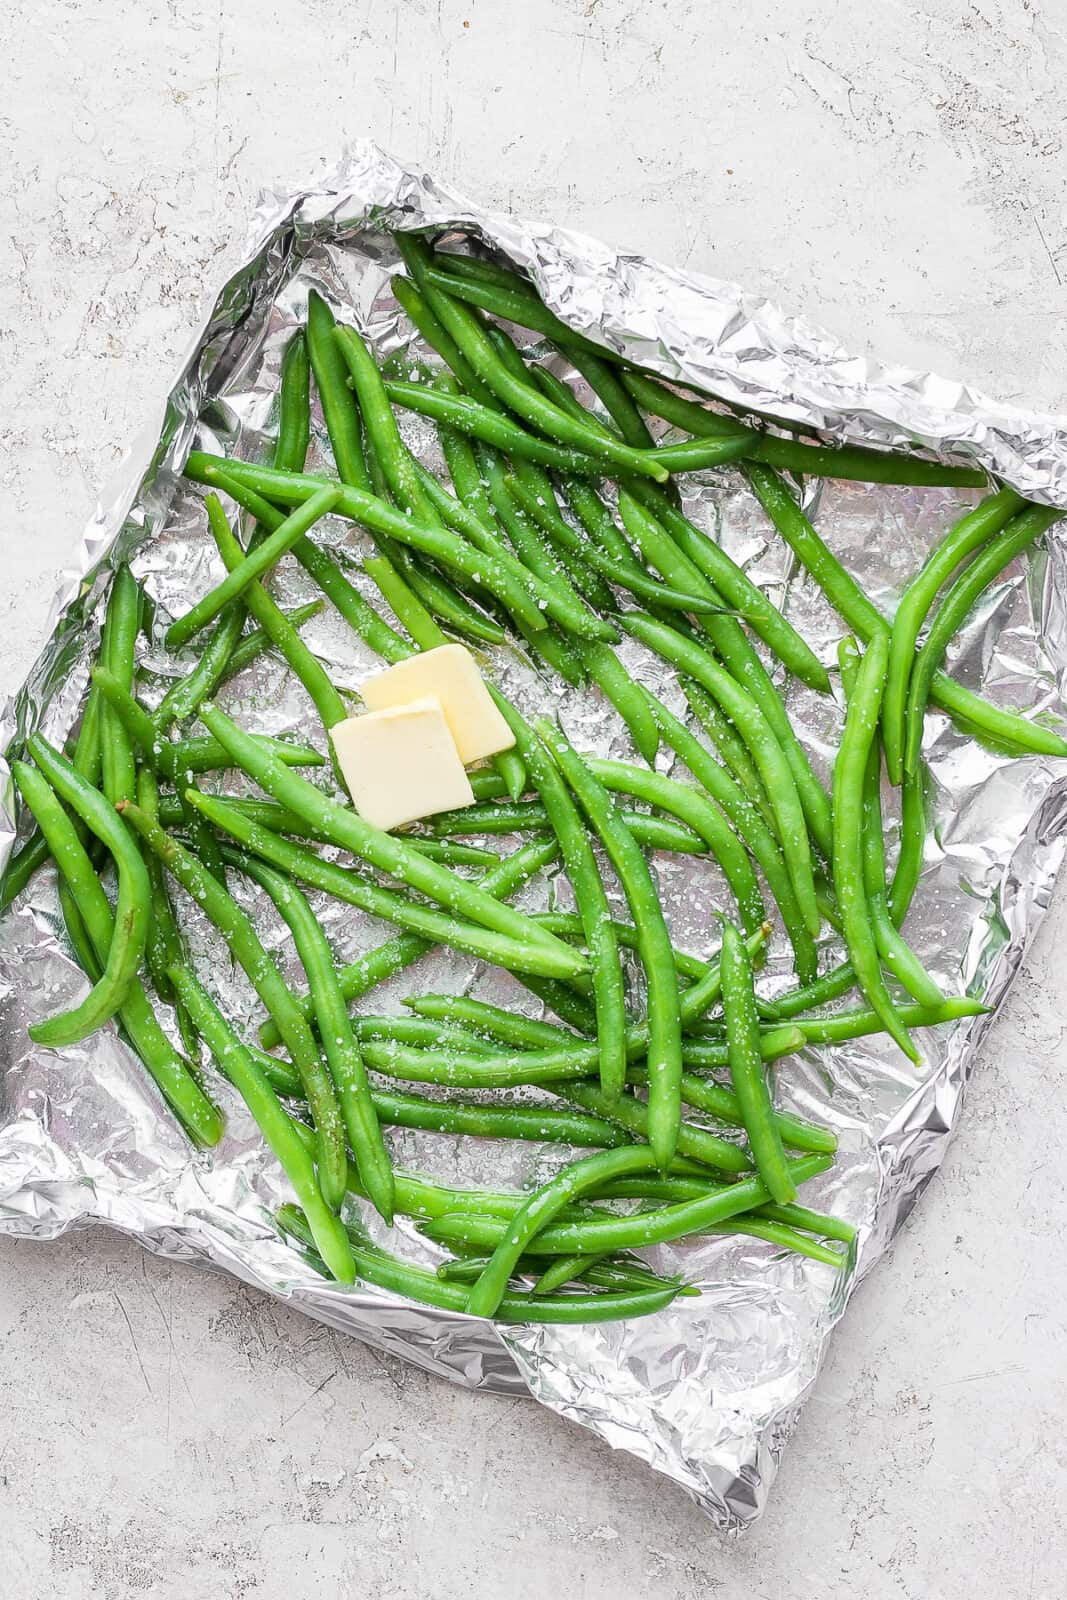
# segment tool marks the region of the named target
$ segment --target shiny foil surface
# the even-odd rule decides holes
[[[193,1153],[113,1027],[61,1053],[33,1047],[26,1026],[77,999],[86,989],[62,933],[51,869],[42,871],[0,921],[0,1230],[42,1240],[93,1222],[118,1228],[164,1256],[218,1267],[328,1323],[470,1387],[532,1396],[676,1480],[723,1529],[740,1530],[760,1515],[787,1439],[851,1290],[878,1258],[942,1160],[987,1018],[920,1033],[924,1064],[917,1071],[882,1038],[804,1052],[777,1067],[779,1102],[838,1131],[841,1147],[834,1169],[802,1190],[801,1202],[841,1214],[859,1226],[859,1247],[841,1272],[740,1236],[698,1239],[650,1253],[656,1266],[682,1271],[703,1290],[656,1316],[618,1325],[505,1328],[403,1302],[381,1291],[327,1285],[276,1235],[271,1216],[288,1187],[234,1091],[210,1073],[229,1128],[217,1151]],[[826,335],[733,286],[685,274],[553,227],[487,211],[363,142],[317,188],[264,202],[243,265],[222,290],[157,423],[137,446],[85,535],[81,571],[58,594],[49,641],[21,690],[0,708],[0,749],[13,753],[35,727],[60,744],[77,723],[114,561],[127,558],[157,607],[152,637],[140,641],[145,699],[154,704],[180,666],[160,645],[164,627],[221,576],[197,492],[179,474],[193,444],[260,459],[268,449],[280,355],[313,286],[401,366],[428,358],[388,290],[398,260],[390,229],[451,229],[456,249],[487,244],[530,273],[548,304],[569,323],[639,362],[733,401],[817,428],[827,437],[885,446],[906,444],[981,463],[1030,497],[1067,507],[1067,424],[995,404],[962,384],[850,357]],[[938,714],[926,726],[932,820],[922,881],[905,932],[943,989],[999,1003],[1048,902],[1063,852],[1067,796],[1061,765],[1039,757],[1013,761],[964,739]],[[994,584],[950,652],[950,671],[1000,704],[1061,717],[1067,648],[1065,548],[1056,531]],[[877,602],[889,608],[927,551],[978,494],[826,482],[807,486],[807,509],[838,555]],[[781,603],[829,667],[843,628],[777,537],[735,471],[685,479],[686,508]],[[391,1130],[396,1164],[452,1184],[520,1187],[546,1178],[573,1151]],[[497,649],[484,661],[526,712],[557,711],[579,749],[629,756],[626,732],[598,692],[549,683],[518,651]],[[229,684],[219,699],[247,727],[322,742],[304,692],[272,654]],[[656,855],[654,865],[675,943],[701,956],[716,947],[714,911],[727,904],[716,868],[694,857]],[[404,994],[452,988],[535,1012],[533,998],[506,975],[440,949],[358,1003],[363,1012],[398,1011]],[[218,939],[178,891],[176,898],[195,967],[239,1026],[254,1027],[259,1004]],[[303,632],[341,689],[354,691],[379,664],[328,607]],[[824,777],[841,728],[840,704],[790,683],[788,708]],[[341,960],[388,939],[388,926],[323,898],[313,900]],[[685,706],[671,672],[627,640],[621,653],[633,672],[678,712]],[[256,924],[294,982],[304,987],[281,922],[255,902]],[[314,533],[357,564],[369,545],[352,525],[328,519]],[[526,907],[569,906],[569,886],[549,872],[518,898]],[[286,558],[274,586],[285,605],[315,597],[307,574]],[[776,936],[759,986],[768,996],[789,986],[790,959]],[[441,1255],[403,1221],[389,1240],[396,1251],[429,1264]],[[442,471],[430,425],[405,414],[401,427],[427,464]],[[0,861],[16,834],[12,785],[0,762]],[[328,448],[316,407],[309,471],[328,468]],[[886,792],[890,858],[894,856],[895,797]],[[823,965],[839,960],[838,946],[824,938]],[[354,564],[350,575],[369,597],[376,594]],[[235,874],[230,885],[247,906],[254,902]]]

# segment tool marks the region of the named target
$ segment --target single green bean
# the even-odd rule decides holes
[[[310,290],[308,298],[307,327],[307,346],[333,455],[342,482],[370,493],[371,483],[363,453],[358,412],[349,383],[349,373],[342,351],[335,338],[336,322],[329,307],[318,291]]]
[[[610,1101],[621,1093],[625,1079],[625,1056],[621,1041],[626,1024],[624,983],[608,902],[596,860],[576,805],[554,759],[528,723],[499,697],[497,703],[516,740],[516,745],[545,810],[572,884],[590,958],[598,1038],[597,1059],[601,1086]]]
[[[744,430],[750,437],[749,460],[799,474],[852,479],[864,482],[937,486],[984,487],[988,479],[982,470],[949,466],[919,458],[857,447],[809,445],[748,429]],[[743,425],[673,393],[647,374],[626,371],[621,379],[633,397],[648,411],[688,431],[716,437],[730,432],[736,435]]]
[[[795,505],[775,523],[803,567],[812,576],[851,630],[866,644],[876,632],[890,630],[888,623]],[[939,670],[932,677],[929,697],[958,724],[976,736],[1020,751],[1067,757],[1067,741],[1047,727],[990,704]],[[749,481],[767,486],[767,476],[752,469]],[[781,494],[793,499],[780,485],[773,503],[769,496],[766,505],[781,504]]]
[[[697,790],[661,774],[643,770],[625,762],[590,757],[586,763],[608,792],[626,794],[668,812],[699,835],[720,865],[736,901],[746,933],[750,933],[764,921],[765,909],[756,878],[743,844],[732,830],[726,816],[715,802]]]
[[[882,712],[882,734],[888,771],[893,784],[900,784],[903,768],[904,722],[908,685],[922,627],[941,587],[946,583],[960,562],[995,535],[1026,503],[1012,488],[1001,488],[966,514],[943,538],[902,593],[892,624],[887,680]]]
[[[722,977],[724,1016],[727,1030],[729,1071],[757,1169],[773,1201],[782,1205],[793,1201],[796,1195],[765,1074],[750,961],[739,933],[728,920],[724,920],[720,961]]]
[[[140,591],[127,566],[121,566],[115,574],[101,642],[101,658],[107,669],[126,691],[132,692],[135,650],[140,619],[141,601]],[[134,798],[136,778],[134,756],[129,734],[109,704],[104,711],[101,726],[102,790],[113,806],[120,800]]]
[[[793,1026],[800,1030],[807,1045],[837,1043],[886,1031],[884,1020],[877,1011],[864,1010],[838,1012],[828,1016],[811,1018],[800,1016],[793,1018]],[[972,997],[947,997],[936,1008],[913,1003],[902,1003],[896,1009],[901,1023],[907,1027],[924,1028],[969,1017],[987,1014],[990,1008]]]

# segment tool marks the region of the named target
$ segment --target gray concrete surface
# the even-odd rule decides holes
[[[1067,63],[1064,13],[1048,0],[884,0],[881,5],[594,0],[77,0],[6,0],[0,19],[0,679],[12,685],[37,652],[55,580],[127,438],[156,402],[241,237],[261,182],[299,182],[350,135],[367,132],[483,195],[766,290],[870,351],[974,380],[1007,400],[1064,408],[1067,317],[1062,86]],[[168,1265],[100,1233],[45,1246],[0,1245],[0,1591],[7,1600],[228,1600],[317,1595],[432,1600],[572,1594],[593,1600],[844,1600],[955,1600],[991,1592],[1010,1600],[1056,1600],[1064,1593],[1065,1239],[1062,1179],[1066,916],[1061,894],[989,1045],[949,1162],[889,1258],[857,1297],[783,1467],[768,1516],[743,1542],[725,1545],[674,1487],[530,1404],[472,1397],[342,1339],[223,1280]]]

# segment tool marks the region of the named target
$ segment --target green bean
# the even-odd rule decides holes
[[[616,872],[629,905],[638,940],[638,954],[647,978],[649,1098],[649,1139],[660,1167],[665,1167],[673,1155],[680,1121],[678,1082],[681,1070],[678,985],[671,944],[659,898],[644,856],[599,780],[576,752],[557,725],[544,721],[538,723],[538,732],[602,842]]]
[[[528,723],[500,698],[494,697],[515,739],[525,766],[540,797],[547,818],[558,841],[563,860],[572,885],[590,959],[598,1039],[597,1062],[601,1085],[609,1101],[621,1093],[625,1077],[625,1057],[621,1039],[626,1024],[625,993],[621,967],[608,902],[594,854],[577,807],[554,761]]]
[[[389,660],[398,659],[397,647],[403,652],[406,648],[399,636],[381,620],[349,581],[334,558],[328,551],[307,540],[298,542],[292,552],[350,627],[378,654]],[[260,495],[255,488],[226,471],[231,464],[222,458],[203,457],[194,452],[186,463],[185,474],[189,479],[220,490],[253,515],[264,528],[272,531],[283,524],[284,514]],[[243,555],[240,546],[234,541],[237,560]],[[276,646],[285,654],[282,644],[275,639]],[[321,487],[326,480],[319,480],[316,487]]]
[[[43,775],[22,762],[12,764],[16,784],[37,821],[71,893],[100,967],[107,959],[114,939],[114,922],[111,908],[73,823]],[[159,1026],[139,981],[134,977],[118,1016],[128,1040],[188,1136],[202,1146],[215,1145],[222,1136],[223,1117],[207,1098]]]
[[[333,510],[340,493],[338,489],[324,488],[295,509],[275,530],[235,565],[229,568],[226,578],[171,624],[165,637],[166,646],[174,650],[182,646],[275,565],[312,526]],[[214,495],[209,495],[206,502],[209,517],[224,518],[222,507]]]
[[[370,951],[339,971],[338,977],[346,1002],[350,1002],[416,961],[431,949],[434,941],[422,938],[412,933],[405,933]],[[480,882],[484,892],[504,897],[512,893],[556,856],[555,840],[548,842],[540,841],[525,845],[488,871]],[[280,1037],[273,1023],[269,1021],[260,1028],[261,1041],[268,1049],[280,1043]],[[309,996],[298,1001],[306,1018],[313,1019],[313,1008]]]
[[[683,1074],[681,1092],[683,1103],[702,1111],[727,1125],[743,1126],[743,1117],[740,1100],[729,1088],[687,1072]],[[834,1153],[839,1143],[833,1131],[786,1113],[774,1111],[774,1122],[782,1143],[796,1149],[822,1153]]]
[[[463,1023],[506,1043],[526,1048],[553,1047],[562,1040],[574,1040],[574,1035],[564,1028],[495,1006],[466,995],[439,994],[406,997],[404,1001],[418,1016],[442,1021]],[[619,1078],[625,1075],[624,1059]]]
[[[153,723],[164,734],[173,724],[187,720],[193,716],[202,700],[210,695],[230,672],[233,656],[244,625],[246,612],[243,604],[238,602],[231,605],[220,619],[197,664],[191,671],[174,682],[153,714]]]
[[[963,625],[979,598],[1009,563],[1025,550],[1064,514],[1049,507],[1031,506],[1015,518],[981,551],[953,584],[938,608],[913,668],[908,688],[904,728],[904,766],[909,773],[917,772],[921,751],[924,713],[932,682],[952,638]]]
[[[818,978],[771,1000],[757,999],[757,1006],[762,1018],[777,1022],[794,1018],[801,1013],[830,1002],[849,992],[856,984],[855,973],[850,962],[845,962]]]
[[[344,1149],[344,1124],[332,1083],[320,1057],[307,1024],[272,959],[263,946],[249,918],[226,891],[190,852],[169,836],[134,805],[123,804],[121,813],[213,923],[275,1021],[291,1058],[301,1077],[318,1133],[318,1162],[320,1187],[328,1203],[336,1207],[343,1196],[347,1166]]]
[[[857,1233],[855,1226],[840,1218],[793,1204],[785,1205],[770,1205],[759,1208],[757,1215],[781,1222],[795,1228],[815,1233],[851,1245],[855,1240]]]
[[[801,1031],[808,1045],[837,1043],[886,1031],[883,1017],[874,1010],[841,1011],[828,1016],[811,1018],[800,1016],[793,1018],[793,1025]],[[907,1002],[896,1007],[897,1015],[904,1026],[918,1028],[930,1027],[967,1017],[987,1014],[990,1008],[967,996],[946,998],[936,1008]]]
[[[582,1280],[589,1281],[588,1276],[595,1266],[609,1259],[605,1256],[584,1258],[571,1256],[558,1258],[537,1277],[532,1292],[536,1295],[551,1293],[567,1284]],[[491,1258],[482,1258],[487,1265]],[[441,1274],[440,1266],[437,1273]]]
[[[371,485],[362,449],[358,412],[349,384],[349,372],[340,347],[335,340],[336,324],[331,310],[322,297],[313,289],[308,296],[307,341],[310,360],[337,469],[342,482],[370,493]]]
[[[246,668],[273,647],[273,641],[263,629],[257,627],[240,638],[229,658],[219,682],[228,681]],[[299,630],[307,622],[322,612],[325,602],[321,598],[281,613],[292,628]],[[202,698],[209,698],[213,685],[208,692],[197,699],[197,708]]]
[[[83,824],[106,846],[115,862],[118,889],[114,915],[114,935],[106,952],[101,954],[102,974],[79,1005],[48,1020],[30,1025],[28,1032],[34,1042],[55,1050],[87,1038],[118,1012],[126,1000],[144,953],[150,917],[150,885],[141,855],[110,804],[39,733],[28,739],[28,750],[50,785],[76,813]]]
[[[634,448],[645,449],[653,447],[655,442],[641,414],[613,365],[602,357],[579,345],[570,345],[567,351],[568,358],[602,403],[622,438]]]
[[[492,1316],[500,1305],[514,1266],[536,1235],[553,1221],[563,1207],[611,1178],[629,1173],[646,1171],[658,1163],[652,1150],[630,1147],[612,1151],[603,1151],[584,1158],[565,1169],[533,1194],[507,1224],[487,1266],[470,1291],[466,1309],[471,1315]]]
[[[233,763],[226,749],[217,739],[199,737],[170,742],[162,737],[148,714],[111,673],[101,668],[94,668],[91,679],[103,695],[109,707],[114,709],[146,761],[156,772],[174,782],[179,782],[190,774],[226,768]],[[258,735],[253,736],[258,749],[285,765],[319,766],[324,764],[322,755],[310,747]]]
[[[760,1044],[759,1021],[756,1009],[751,964],[739,933],[728,920],[724,920],[720,960],[730,1076],[757,1169],[773,1201],[782,1205],[793,1201],[796,1195],[765,1074]]]
[[[775,818],[757,769],[740,735],[712,697],[691,680],[684,680],[681,686],[691,712],[716,749],[720,759],[734,779],[741,792],[751,803],[770,829],[775,827]]]
[[[671,609],[696,613],[720,611],[725,608],[706,597],[683,592],[656,580],[634,562],[618,560],[604,553],[579,535],[563,518],[554,515],[551,508],[517,476],[509,475],[507,482],[510,491],[523,510],[543,527],[546,532],[579,561],[588,563],[596,572],[638,598]]]
[[[678,1288],[670,1284],[667,1288],[553,1296],[537,1296],[508,1291],[496,1309],[495,1320],[507,1323],[552,1323],[573,1324],[624,1319],[656,1312],[670,1303],[678,1294]],[[451,1311],[464,1312],[469,1292],[463,1284],[442,1282],[433,1272],[413,1265],[371,1244],[363,1235],[348,1230],[358,1277],[412,1301]],[[296,1207],[284,1206],[277,1213],[279,1226],[306,1244],[312,1243],[311,1233]]]
[[[637,613],[629,613],[621,620],[625,629],[710,692],[743,736],[756,764],[775,813],[784,851],[786,867],[805,926],[814,938],[822,922],[815,898],[811,856],[805,817],[790,765],[764,714],[755,701],[725,670],[677,631]]]
[[[501,412],[465,396],[448,394],[437,388],[417,383],[387,380],[385,386],[390,401],[495,447],[510,457],[520,457],[569,474],[598,478],[603,474],[603,463],[593,455],[579,449],[566,447],[528,432]],[[665,469],[656,467],[657,476],[663,473],[665,482]]]
[[[528,424],[549,437],[620,469],[662,482],[666,481],[666,471],[652,458],[653,452],[638,450],[579,421],[555,406],[528,383],[517,378],[500,357],[476,313],[445,291],[434,304],[434,311],[477,374],[499,399]]]
[[[883,628],[871,637],[856,679],[834,768],[834,833],[833,878],[848,954],[860,988],[888,1031],[909,1058],[918,1062],[918,1054],[897,1014],[880,969],[878,951],[868,903],[864,875],[864,792],[869,755],[875,740],[888,656],[888,635]]]
[[[146,961],[158,994],[166,1003],[173,1003],[174,995],[167,976],[167,969],[182,958],[182,949],[173,910],[169,898],[161,865],[151,852],[146,852],[144,856],[150,889],[150,914],[145,950]],[[158,821],[159,807],[158,789],[154,775],[148,767],[141,767],[137,774],[137,801],[143,811],[154,821]]]
[[[966,514],[940,542],[901,595],[892,625],[889,662],[882,714],[882,732],[887,766],[892,783],[900,784],[903,768],[904,722],[908,685],[922,627],[942,585],[946,583],[960,562],[1001,530],[1008,520],[1024,508],[1025,502],[1012,488],[1002,488]]]
[[[561,1098],[620,1126],[643,1143],[649,1142],[652,1125],[650,1105],[629,1093],[609,1102],[601,1090],[591,1082],[574,1082],[565,1080],[548,1087]],[[686,1157],[716,1171],[735,1175],[747,1173],[752,1164],[740,1148],[707,1129],[680,1119],[677,1134],[676,1150],[679,1156]],[[642,1073],[641,1084],[647,1080]]]
[[[116,572],[109,601],[101,644],[101,658],[107,669],[124,689],[132,691],[135,649],[140,617],[140,591],[127,566],[122,566]],[[101,724],[102,790],[113,805],[122,799],[133,799],[135,790],[135,762],[128,732],[109,704],[103,711]]]
[[[353,1283],[355,1271],[348,1239],[341,1223],[325,1201],[312,1162],[291,1121],[255,1059],[243,1045],[188,967],[176,962],[168,976],[225,1077],[235,1085],[270,1148],[286,1174],[309,1221],[316,1248],[337,1282]]]
[[[919,1003],[937,1006],[943,997],[938,987],[893,923],[888,904],[880,787],[881,777],[881,752],[876,739],[871,746],[864,783],[863,854],[864,889],[877,948],[884,964],[909,994]]]
[[[263,888],[292,933],[299,960],[307,976],[320,1037],[339,1103],[350,1147],[355,1157],[362,1184],[387,1225],[392,1226],[395,1196],[391,1162],[383,1141],[362,1058],[341,991],[328,942],[304,895],[287,879],[252,857],[242,856],[239,869]]]
[[[612,353],[570,327],[548,310],[534,290],[520,279],[511,287],[465,279],[453,273],[442,271],[439,263],[445,258],[435,255],[431,266],[424,272],[422,282],[434,289],[489,311],[506,321],[540,332],[565,348],[569,357],[571,346],[579,344],[606,360],[615,359]]]
[[[701,1037],[685,1037],[682,1046],[683,1063],[701,1070],[729,1066],[729,1047],[727,1038]],[[760,1048],[763,1061],[769,1061],[796,1053],[806,1042],[806,1036],[798,1022],[769,1025],[760,1035]],[[633,1073],[639,1073],[639,1068],[632,1068]]]
[[[486,405],[493,405],[495,396],[481,381],[434,313],[427,299],[411,279],[397,275],[389,281],[392,291],[399,304],[424,340],[437,352],[456,375],[470,395]]]
[[[783,664],[805,684],[822,692],[828,692],[830,685],[825,669],[800,635],[764,594],[714,541],[703,534],[677,511],[673,511],[669,530],[684,529],[683,551],[703,573],[728,605],[735,607]],[[637,543],[642,543],[640,531],[652,513],[623,488],[619,496],[619,507],[624,526]]]
[[[411,518],[374,496],[344,485],[335,508],[337,514],[409,546],[485,589],[535,630],[545,625],[538,600],[551,611],[555,597],[543,588],[516,559],[505,554],[487,555],[438,525],[430,525]],[[309,475],[278,473],[271,468],[193,453],[186,465],[186,474],[199,479],[212,467],[262,494],[289,504],[299,504],[321,489],[327,480]]]
[[[537,1234],[532,1254],[598,1254],[650,1247],[702,1232],[769,1202],[770,1197],[761,1179],[754,1175],[698,1198],[623,1217],[614,1215],[571,1222],[555,1222]],[[438,1242],[456,1240],[466,1244],[494,1247],[507,1227],[507,1220],[490,1215],[457,1217],[453,1225],[445,1215],[421,1229],[424,1234]],[[788,1163],[792,1181],[798,1185],[826,1171],[832,1163],[831,1156],[811,1154]]]
[[[988,479],[982,470],[942,465],[914,456],[905,456],[853,446],[809,445],[748,429],[750,440],[749,459],[781,470],[809,476],[826,476],[865,482],[933,486],[984,487]],[[645,374],[627,371],[621,379],[633,397],[649,412],[691,432],[719,436],[728,432],[736,433],[743,425],[674,394]]]
[[[866,644],[876,632],[889,630],[888,622],[848,574],[795,504],[776,520],[777,527],[804,568],[811,575],[849,627]],[[1027,752],[1057,756],[1067,756],[1067,741],[1042,724],[1028,721],[1024,716],[995,707],[939,670],[934,673],[930,686],[930,698],[958,724],[963,724],[978,737]],[[768,494],[767,506],[781,503],[781,493],[791,500],[786,491],[772,482],[769,489],[776,492],[774,503]],[[750,482],[767,486],[766,474],[750,475]]]
[[[546,935],[532,923],[533,938],[519,932],[530,919],[520,916],[506,929],[491,929],[485,924],[459,920],[455,912],[493,902],[491,896],[408,847],[409,853],[396,860],[406,864],[393,873],[414,887],[423,874],[437,874],[429,881],[438,882],[440,874],[463,887],[452,904],[439,889],[437,893],[445,911],[411,900],[394,890],[379,887],[338,864],[323,859],[262,827],[222,800],[197,794],[190,799],[197,810],[222,830],[269,863],[373,915],[377,915],[428,938],[504,966],[539,971],[548,976],[571,975],[583,971],[585,962],[568,949],[566,962],[559,961],[555,947],[567,948],[553,938],[552,948],[545,946]],[[419,872],[408,872],[409,862],[419,863]]]
[[[535,526],[513,499],[507,487],[504,463],[496,450],[484,444],[476,447],[475,453],[492,506],[521,562],[537,579],[546,598],[546,607],[555,621],[581,637],[615,640],[618,631],[610,624],[595,617],[561,571],[558,561],[545,546]],[[547,604],[549,594],[554,602],[550,608]]]
[[[547,810],[537,801],[523,801],[509,804],[479,804],[453,812],[438,813],[426,823],[436,835],[444,837],[467,834],[495,834],[547,829],[550,825]],[[670,820],[624,809],[622,814],[626,824],[642,847],[688,854],[703,854],[706,848],[704,840],[690,829]]]
[[[379,1119],[384,1124],[469,1137],[560,1143],[581,1147],[611,1148],[629,1143],[629,1135],[607,1120],[573,1111],[534,1105],[501,1105],[495,1102],[446,1102],[402,1092],[374,1087],[372,1096]]]
[[[697,620],[725,668],[758,706],[789,764],[811,836],[827,858],[831,848],[831,817],[829,796],[813,772],[782,701],[765,667],[735,617],[711,614]],[[641,523],[644,555],[672,582],[691,587],[695,586],[718,600],[718,591],[709,583],[683,547],[692,527],[664,496],[655,496],[651,503],[656,516]],[[635,495],[644,495],[643,489],[630,485]]]
[[[90,685],[72,758],[72,765],[94,788],[99,786],[102,761],[101,734],[104,707],[100,693]],[[11,857],[0,885],[0,913],[24,890],[39,867],[50,858],[49,844],[38,828],[20,850]]]
[[[348,717],[347,707],[322,666],[261,584],[254,582],[244,587],[242,599],[246,608],[275,645],[310,697],[326,730]],[[231,574],[239,571],[242,565],[242,552],[219,502],[214,495],[207,495],[206,504],[210,531],[224,563]],[[288,526],[288,519],[283,519],[271,539]],[[268,540],[259,549],[267,548]]]
[[[627,794],[670,813],[700,836],[721,866],[736,902],[746,931],[750,933],[764,921],[765,910],[757,882],[745,849],[717,804],[698,791],[661,774],[645,771],[628,763],[591,757],[586,763],[608,792]]]
[[[894,926],[900,927],[904,921],[920,879],[924,860],[926,831],[926,810],[924,768],[921,763],[915,771],[904,774],[901,792],[900,843],[897,862],[888,898],[890,916]]]
[[[782,914],[783,922],[793,947],[798,973],[809,976],[814,974],[817,957],[814,943],[804,923],[788,871],[774,838],[745,794],[688,729],[665,707],[649,695],[649,704],[666,741],[713,800],[720,805],[741,836],[763,873]]]
[[[537,913],[537,921],[551,931],[564,937],[581,939],[585,934],[579,917],[563,913]],[[708,962],[674,948],[673,957],[679,974],[691,983],[705,975],[708,970]],[[627,948],[635,949],[636,933],[632,925],[618,921],[612,921],[617,943]]]

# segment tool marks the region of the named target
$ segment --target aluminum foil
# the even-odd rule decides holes
[[[837,1272],[740,1237],[696,1241],[654,1254],[660,1266],[683,1269],[704,1291],[656,1317],[621,1325],[508,1329],[403,1303],[382,1292],[325,1285],[275,1233],[270,1215],[287,1190],[247,1114],[227,1086],[212,1080],[229,1118],[227,1139],[213,1154],[192,1154],[112,1028],[60,1054],[34,1049],[25,1028],[81,993],[85,984],[64,946],[50,873],[42,871],[0,925],[0,1230],[42,1240],[93,1222],[121,1229],[158,1254],[222,1268],[318,1318],[467,1386],[532,1396],[676,1480],[726,1529],[740,1530],[761,1514],[782,1451],[849,1294],[887,1245],[942,1159],[985,1025],[983,1018],[921,1035],[926,1062],[918,1073],[880,1039],[803,1053],[778,1069],[782,1104],[836,1127],[842,1144],[836,1167],[802,1196],[857,1223],[860,1242],[847,1271]],[[175,667],[157,643],[162,626],[218,577],[198,495],[181,484],[180,467],[193,443],[255,456],[267,446],[280,352],[314,284],[385,354],[422,356],[389,292],[394,229],[451,228],[458,249],[479,240],[528,270],[549,305],[573,326],[667,375],[846,440],[885,445],[908,443],[980,462],[1032,498],[1067,506],[1067,424],[998,405],[962,384],[850,357],[828,336],[734,286],[686,274],[553,227],[491,213],[365,142],[316,188],[263,202],[243,265],[224,287],[165,404],[85,534],[81,569],[58,594],[48,643],[21,690],[0,709],[0,751],[39,727],[60,742],[77,722],[113,562],[126,557],[158,606],[154,635],[141,643],[147,697],[159,696]],[[946,989],[1001,1001],[1048,901],[1063,852],[1067,790],[1057,762],[1005,759],[959,737],[942,717],[929,719],[932,833],[907,936]],[[1067,646],[1065,549],[1054,533],[1042,550],[1003,575],[953,648],[950,670],[1001,703],[1062,715]],[[974,495],[826,483],[808,498],[810,514],[871,594],[888,606],[929,547]],[[687,508],[770,590],[830,664],[841,626],[785,553],[735,473],[690,479]],[[522,1185],[552,1172],[569,1152],[395,1132],[397,1162],[448,1182]],[[581,747],[619,754],[628,747],[613,713],[592,693],[557,692],[517,653],[493,651],[486,662],[528,710],[556,709]],[[713,869],[691,858],[657,857],[656,868],[676,943],[707,953],[723,888]],[[264,658],[225,692],[241,720],[267,733],[315,729],[307,702],[274,658]],[[526,1005],[525,990],[453,954],[437,952],[364,1002],[369,1009],[396,1009],[404,992],[450,987]],[[233,1017],[251,1026],[257,1004],[210,930],[181,907],[193,958]],[[323,613],[305,632],[340,687],[354,690],[376,664],[336,618]],[[790,710],[824,773],[841,723],[834,704],[791,687]],[[319,909],[343,958],[389,937],[385,926],[324,901]],[[631,670],[680,710],[678,687],[660,664],[626,644]],[[347,524],[328,522],[316,531],[358,564],[362,538]],[[16,833],[7,768],[0,771],[0,861]],[[286,603],[309,598],[308,579],[287,561],[276,585]],[[295,979],[285,931],[256,905],[257,922]],[[788,983],[789,957],[774,944],[763,982],[770,994]],[[567,885],[553,878],[526,893],[526,905],[566,904]],[[434,1260],[434,1252],[405,1224],[390,1242],[413,1259]],[[430,429],[407,418],[408,438],[435,465]],[[313,460],[327,462],[318,418]]]

